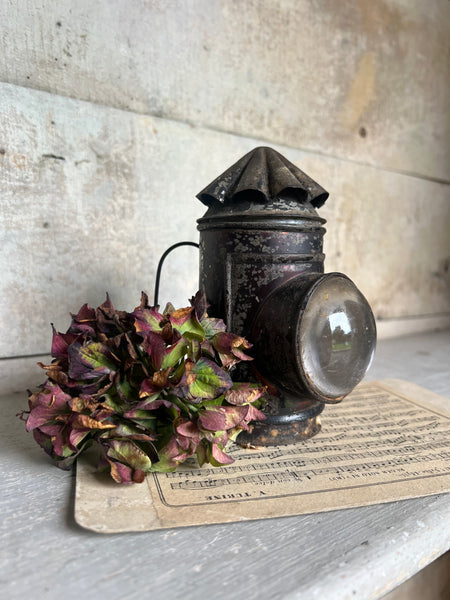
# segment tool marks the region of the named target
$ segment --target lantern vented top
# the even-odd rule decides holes
[[[218,177],[198,194],[197,198],[208,207],[221,206],[238,202],[245,196],[246,199],[253,198],[256,203],[261,204],[271,203],[274,199],[286,194],[301,204],[310,204],[316,208],[321,207],[328,197],[328,193],[318,184],[292,163],[276,151],[268,147],[257,147],[244,156]]]

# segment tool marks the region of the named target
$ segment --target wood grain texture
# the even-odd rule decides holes
[[[195,221],[204,211],[194,195],[205,180],[196,162],[207,151],[203,141],[192,136],[190,127],[168,123],[162,132],[157,129],[158,121],[150,118],[15,87],[1,85],[1,136],[5,153],[1,155],[2,210],[1,221],[3,275],[1,284],[2,330],[11,332],[8,341],[3,337],[1,356],[47,353],[51,336],[50,321],[63,330],[70,322],[69,311],[76,312],[84,301],[96,305],[104,301],[106,291],[118,307],[130,310],[139,303],[141,289],[146,289],[152,295],[155,269],[160,255],[174,241],[197,238]],[[185,306],[198,284],[198,257],[195,248],[179,250],[165,265],[160,298]],[[184,150],[187,144],[197,148],[190,161]]]
[[[450,30],[450,4],[445,0],[425,3],[421,0],[344,0],[283,0],[275,4],[270,0],[192,0],[144,1],[112,0],[92,3],[88,0],[10,0],[1,3],[0,80],[66,96],[263,139],[386,168],[444,180],[449,180],[450,147],[449,86]]]
[[[118,308],[132,310],[138,303],[142,288],[152,294],[156,264],[163,251],[177,240],[197,240],[196,219],[204,213],[204,207],[194,196],[224,169],[262,141],[226,134],[0,83],[0,183],[2,188],[1,237],[0,325],[5,334],[0,340],[0,357],[48,353],[52,321],[61,330],[68,328],[69,316],[85,302],[100,305],[108,291]],[[279,150],[329,190],[330,198],[320,214],[329,220],[325,240],[326,270],[347,273],[366,295],[377,317],[387,318],[448,312],[450,221],[450,186],[276,145]],[[183,307],[198,285],[198,256],[195,248],[178,249],[168,260],[163,272],[160,302],[171,301]]]
[[[2,563],[1,589],[4,596],[12,600],[21,600],[32,592],[34,597],[47,600],[108,597],[112,600],[135,600],[149,596],[156,600],[186,598],[212,598],[220,600],[233,596],[238,600],[299,600],[305,598],[336,600],[370,600],[379,598],[450,548],[450,497],[445,495],[349,510],[277,519],[152,532],[143,534],[98,535],[80,529],[73,521],[74,478],[54,467],[14,415],[25,405],[25,394],[14,394],[1,398],[0,443],[3,458],[0,482],[0,559]],[[377,375],[384,378],[398,372],[421,385],[425,384],[428,369],[434,378],[433,390],[448,389],[447,348],[433,333],[403,340],[403,351],[390,353],[393,339],[380,344],[378,355],[382,360]],[[412,358],[424,350],[433,350],[422,371]]]

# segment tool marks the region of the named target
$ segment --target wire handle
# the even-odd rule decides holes
[[[158,301],[160,280],[161,272],[164,261],[168,254],[173,250],[181,246],[191,246],[199,248],[199,244],[194,242],[186,241],[183,242],[179,242],[171,246],[164,252],[159,261],[156,274],[154,293],[154,306],[158,305]]]

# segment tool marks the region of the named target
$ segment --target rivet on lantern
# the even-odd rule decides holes
[[[325,220],[315,212],[328,199],[328,192],[272,148],[260,147],[247,154],[216,179],[197,196],[209,209],[197,223],[200,234],[200,287],[205,293],[210,304],[209,315],[224,319],[230,331],[248,338],[254,343],[254,363],[233,377],[244,379],[252,377],[267,384],[270,393],[266,421],[254,423],[252,431],[240,433],[239,442],[257,445],[285,444],[312,436],[320,430],[319,416],[326,403],[338,403],[362,380],[370,365],[376,345],[376,330],[373,314],[365,298],[349,278],[340,273],[324,274],[323,238]]]

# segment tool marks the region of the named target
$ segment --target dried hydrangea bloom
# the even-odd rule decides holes
[[[30,394],[26,422],[27,431],[32,431],[36,441],[55,461],[60,468],[69,468],[79,454],[94,443],[100,450],[100,466],[109,469],[114,480],[120,483],[142,482],[149,471],[170,471],[191,456],[196,456],[200,465],[208,462],[216,466],[232,462],[232,458],[226,454],[226,445],[243,430],[248,430],[249,421],[265,419],[259,409],[266,389],[256,383],[234,383],[229,370],[239,362],[253,360],[245,353],[252,345],[243,338],[227,332],[223,320],[208,318],[206,298],[199,292],[191,301],[191,306],[176,310],[169,304],[161,314],[158,306],[151,307],[143,292],[140,305],[131,313],[116,310],[108,296],[105,303],[95,309],[86,304],[74,315],[66,333],[59,333],[54,328],[51,353],[54,359],[50,365],[40,365],[47,373],[47,380],[36,393]]]

